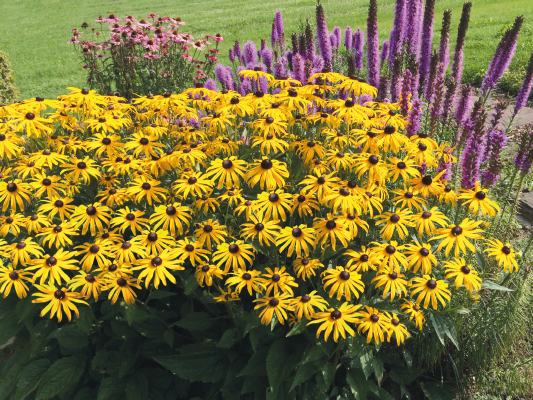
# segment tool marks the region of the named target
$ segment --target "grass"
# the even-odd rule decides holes
[[[195,36],[220,32],[225,38],[222,48],[223,62],[227,55],[227,50],[237,37],[242,42],[251,39],[259,43],[260,37],[268,38],[275,10],[283,10],[286,36],[302,27],[307,17],[314,22],[315,0],[269,1],[220,0],[215,2],[206,0],[187,1],[165,0],[152,1],[142,0],[87,0],[83,2],[72,0],[20,0],[15,1],[2,1],[0,7],[0,45],[10,56],[18,86],[21,91],[20,99],[38,96],[54,97],[65,92],[67,86],[84,87],[85,75],[73,46],[66,43],[70,36],[70,28],[79,28],[84,20],[91,24],[98,15],[113,13],[119,16],[130,14],[141,18],[152,12],[162,15],[179,16],[187,22],[186,29]],[[473,0],[473,10],[466,43],[465,77],[471,82],[480,77],[488,65],[502,33],[514,20],[516,16],[522,14],[526,17],[512,69],[518,69],[526,63],[533,48],[533,12],[530,0]],[[344,29],[348,25],[366,30],[368,0],[323,0],[330,31],[336,24]],[[436,5],[435,42],[437,47],[443,10],[447,8],[453,11],[451,44],[455,41],[463,0],[438,0]],[[388,37],[392,24],[395,2],[391,0],[379,0],[380,36],[381,42]]]

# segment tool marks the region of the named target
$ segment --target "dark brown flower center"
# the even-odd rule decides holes
[[[7,191],[12,193],[16,191],[17,189],[17,185],[14,183],[8,183],[6,187]]]
[[[130,221],[134,221],[136,217],[133,213],[128,213],[126,216],[126,220]]]
[[[118,278],[116,282],[117,282],[117,285],[121,287],[125,287],[128,283],[127,280],[121,277],[122,278]]]
[[[261,223],[257,223],[254,228],[255,228],[255,230],[259,232],[263,230],[264,229],[264,225]]]
[[[64,292],[61,290],[56,290],[54,293],[54,297],[59,300],[61,300],[65,298],[65,292]]]
[[[510,247],[506,246],[503,246],[501,250],[505,255],[509,255],[511,252],[511,251]]]
[[[346,271],[343,271],[339,274],[339,278],[345,281],[349,280],[350,278],[350,273]]]
[[[111,143],[111,139],[107,138],[103,138],[105,139],[102,139],[102,144],[106,146],[110,145]]]
[[[451,231],[452,235],[457,236],[462,234],[463,233],[463,229],[459,226],[456,226],[451,229]]]
[[[187,244],[185,247],[185,251],[189,252],[193,252],[195,249],[195,247],[191,244]]]
[[[90,275],[86,275],[85,278],[86,281],[90,283],[94,283],[96,279],[95,280],[94,276]]]
[[[273,274],[271,278],[272,281],[275,282],[279,282],[281,278],[279,274]]]
[[[379,316],[375,314],[372,314],[370,317],[371,322],[376,323],[379,321]]]
[[[188,184],[192,185],[196,184],[198,180],[197,179],[196,177],[190,177],[188,180]]]
[[[339,310],[335,310],[330,314],[332,319],[336,320],[340,318],[341,318],[342,314]]]
[[[263,159],[261,163],[261,168],[264,169],[270,169],[274,166],[273,165],[272,161],[268,159]]]
[[[237,253],[239,250],[239,246],[236,244],[232,244],[228,246],[228,251],[233,254]]]
[[[359,259],[359,261],[363,262],[367,262],[369,260],[369,256],[366,254],[362,254]]]
[[[350,194],[349,190],[345,189],[346,188],[342,188],[339,190],[339,194],[346,197],[347,196]]]
[[[413,193],[411,192],[405,192],[404,197],[408,199],[410,199],[414,197]]]
[[[110,266],[109,264],[108,271],[111,272],[115,272],[118,268],[117,264],[111,264]]]
[[[393,273],[389,273],[388,276],[391,280],[394,280],[398,278],[398,276],[396,272],[391,272]]]
[[[26,119],[29,120],[34,120],[35,118],[35,114],[30,112],[31,113],[27,113],[25,116]]]
[[[175,207],[174,206],[170,206],[166,208],[166,211],[167,215],[171,215],[171,216],[176,214],[177,211]]]
[[[24,242],[18,242],[16,246],[16,248],[20,250],[25,248],[28,245]]]
[[[327,229],[331,230],[336,228],[337,226],[336,222],[331,220],[329,221],[327,221],[325,225]]]
[[[394,246],[390,245],[387,245],[385,249],[386,253],[390,254],[394,254],[396,252],[396,248]]]
[[[401,161],[397,163],[397,168],[400,169],[405,169],[406,167],[406,163],[402,161]]]
[[[392,319],[391,322],[391,323],[393,326],[397,326],[401,323],[396,319]]]
[[[424,185],[428,186],[432,184],[433,180],[431,176],[427,175],[428,176],[424,176],[421,181]]]
[[[427,281],[426,286],[430,289],[432,290],[436,288],[437,286],[437,282],[435,280],[431,279]]]
[[[325,176],[322,176],[318,178],[317,181],[318,184],[323,184],[327,181],[326,180]]]
[[[62,232],[62,227],[60,226],[55,226],[53,229],[53,230],[55,233],[59,233]]]
[[[154,242],[157,241],[158,237],[158,235],[156,233],[152,232],[150,232],[147,236],[148,241]]]
[[[428,249],[426,248],[422,248],[419,250],[419,254],[424,257],[427,257],[430,253]]]
[[[390,217],[390,220],[392,223],[396,223],[400,221],[400,216],[396,214],[394,214]]]
[[[152,265],[156,267],[162,265],[163,261],[160,257],[154,257],[151,261]]]
[[[243,280],[250,280],[252,278],[251,274],[246,272],[246,273],[243,274],[242,277]]]
[[[97,213],[97,209],[93,206],[88,206],[90,207],[87,207],[86,211],[87,215],[91,216],[96,214]]]
[[[94,254],[98,253],[100,248],[98,245],[92,245],[89,249],[90,252]]]
[[[121,249],[127,250],[131,248],[132,246],[133,245],[129,242],[124,242],[121,247],[123,248]]]
[[[297,238],[302,236],[303,232],[300,228],[297,227],[292,230],[292,236]]]
[[[478,200],[484,200],[486,197],[486,193],[482,191],[480,191],[476,193],[475,196]]]
[[[305,296],[302,296],[300,301],[303,303],[306,303],[310,301],[311,299],[311,297],[307,295],[303,295]]]
[[[275,298],[273,298],[269,300],[269,306],[274,307],[278,306],[279,302],[279,300]]]
[[[423,144],[424,143],[420,143],[418,144],[418,148],[420,151],[424,151],[427,150],[427,145]]]
[[[469,267],[465,265],[460,268],[460,269],[463,274],[469,274],[471,271]]]
[[[420,310],[418,306],[417,305],[413,305],[412,309],[413,307],[413,311],[414,310],[417,312]]]
[[[19,278],[19,274],[15,271],[11,271],[8,276],[12,280],[17,280]]]
[[[274,203],[278,201],[279,199],[279,195],[276,193],[271,193],[268,197],[268,199],[269,201]]]
[[[379,158],[375,155],[371,155],[368,159],[369,163],[373,165],[374,165],[378,164],[379,160]]]
[[[232,161],[230,160],[225,160],[222,162],[222,166],[224,169],[228,169],[232,167],[233,165]]]
[[[146,182],[141,185],[141,186],[143,190],[149,190],[151,189],[151,185],[148,183]]]
[[[13,218],[9,217],[7,219],[6,217],[5,223],[8,224],[12,224],[14,220]]]

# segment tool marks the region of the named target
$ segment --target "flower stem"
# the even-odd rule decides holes
[[[520,200],[521,193],[526,175],[525,173],[522,173],[521,176],[517,190],[517,191],[513,205],[507,225],[507,228],[505,232],[504,238],[504,242],[506,242],[511,228],[511,224],[516,214],[519,200]],[[503,219],[503,214],[502,217]]]

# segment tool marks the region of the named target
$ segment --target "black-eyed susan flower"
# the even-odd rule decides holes
[[[2,212],[5,212],[10,206],[12,212],[16,212],[17,208],[24,212],[25,206],[24,202],[30,203],[31,190],[31,186],[29,184],[25,183],[18,179],[15,179],[8,183],[4,181],[0,181],[0,202],[4,203],[2,204]]]
[[[44,253],[43,249],[30,237],[23,240],[13,243],[6,247],[4,247],[5,251],[5,255],[11,259],[12,263],[15,267],[19,265],[19,262],[23,267],[29,264],[32,256],[39,257]]]
[[[351,250],[351,249],[348,250],[343,254],[351,258],[346,265],[346,268],[350,270],[354,270],[358,272],[365,272],[369,270],[376,270],[381,263],[381,259],[372,249],[365,246],[362,246],[360,251]]]
[[[481,189],[479,182],[476,182],[475,188],[473,190],[467,189],[460,189],[459,192],[458,199],[466,201],[462,204],[465,206],[468,205],[468,210],[472,212],[475,217],[480,209],[483,216],[488,215],[494,217],[500,210],[499,206],[493,201],[489,199],[488,194],[487,196],[488,190],[486,189]]]
[[[24,269],[14,269],[12,265],[6,267],[0,262],[0,293],[2,293],[5,299],[10,293],[13,286],[17,295],[20,299],[25,298],[29,289],[25,281],[31,281],[31,273]]]
[[[31,154],[31,156],[25,166],[32,169],[36,168],[38,169],[45,166],[52,170],[55,166],[68,161],[68,157],[62,155],[51,151],[45,148],[45,150]],[[27,165],[33,162],[34,164],[33,166]],[[33,176],[30,170],[29,174]]]
[[[212,248],[212,242],[218,245],[225,240],[225,238],[227,235],[226,226],[218,224],[218,221],[213,221],[212,219],[208,219],[208,220],[201,223],[198,223],[199,229],[195,230],[194,234],[196,238],[196,240],[206,245],[206,246],[210,251]]]
[[[139,231],[140,232],[148,227],[149,223],[148,219],[142,217],[145,213],[140,210],[131,210],[126,206],[125,208],[117,211],[115,216],[111,221],[112,227],[119,226],[119,233],[124,233],[129,227],[134,235]]]
[[[261,275],[261,281],[266,290],[265,296],[269,296],[273,291],[273,295],[276,296],[280,293],[285,293],[290,295],[294,295],[292,287],[298,287],[298,285],[293,277],[289,273],[285,272],[285,267],[280,268],[276,267],[272,270],[273,269],[267,267],[266,272]]]
[[[327,243],[330,243],[333,250],[336,250],[337,239],[344,247],[348,247],[348,241],[351,239],[348,231],[339,219],[328,213],[326,218],[315,218],[313,226],[316,236],[315,247],[318,243],[323,249]]]
[[[314,259],[302,258],[298,258],[293,261],[293,268],[296,273],[298,278],[302,278],[304,281],[312,276],[316,276],[316,270],[320,268],[324,268],[324,265],[320,263],[320,260]]]
[[[196,241],[191,241],[187,238],[177,241],[176,244],[175,251],[178,258],[183,261],[189,260],[193,266],[196,266],[196,263],[205,263],[209,258],[210,252],[202,249],[203,243]]]
[[[287,315],[286,311],[292,308],[290,305],[290,296],[286,294],[281,294],[270,297],[266,296],[253,300],[258,303],[253,309],[259,309],[264,308],[259,315],[262,324],[267,325],[271,323],[274,313],[275,313],[277,320],[283,325],[287,319]]]
[[[468,219],[464,219],[459,225],[449,224],[448,227],[437,229],[435,233],[439,235],[429,239],[429,241],[442,239],[437,249],[437,253],[441,251],[442,248],[446,247],[445,254],[447,258],[451,250],[455,245],[454,253],[455,257],[458,257],[460,251],[466,254],[467,248],[474,253],[476,252],[475,246],[470,243],[468,239],[480,239],[484,238],[480,234],[484,230],[476,228],[484,221],[472,221]]]
[[[54,198],[59,198],[63,196],[66,189],[66,185],[60,183],[61,177],[53,175],[48,176],[45,174],[37,173],[34,177],[34,182],[31,183],[31,185],[34,190],[34,196],[40,199],[45,192],[49,199]]]
[[[518,271],[519,267],[516,260],[516,256],[515,251],[510,243],[505,244],[499,240],[493,238],[488,240],[487,239],[488,248],[483,251],[487,252],[489,257],[494,257],[498,263],[498,265],[504,267],[504,271],[508,271],[512,274],[515,270]]]
[[[158,187],[162,182],[155,180],[149,180],[141,178],[138,178],[129,184],[131,185],[127,190],[127,194],[133,198],[137,204],[138,203],[145,198],[150,206],[152,202],[159,203],[163,202],[166,193],[166,189]]]
[[[423,275],[423,278],[413,278],[411,282],[411,298],[418,294],[415,302],[419,306],[424,299],[423,307],[427,309],[431,300],[431,302],[433,309],[437,310],[438,304],[437,300],[441,303],[443,307],[446,307],[446,300],[451,301],[451,294],[448,288],[448,284],[442,280],[438,280],[428,275]]]
[[[237,292],[232,292],[232,288],[228,288],[227,291],[219,287],[217,287],[220,293],[221,293],[220,296],[217,296],[213,298],[218,302],[228,302],[240,300],[240,299]]]
[[[264,158],[253,163],[245,176],[245,180],[250,187],[253,187],[259,183],[260,188],[263,190],[273,191],[277,189],[282,188],[285,184],[285,179],[289,178],[289,173],[287,169],[286,164],[277,160],[273,159]]]
[[[389,150],[396,154],[399,152],[401,147],[408,143],[409,139],[403,134],[398,131],[396,127],[390,125],[381,130],[377,138],[378,146],[382,147],[386,154]]]
[[[384,165],[389,171],[385,178],[391,178],[392,182],[396,182],[397,179],[401,176],[404,182],[408,182],[411,179],[415,177],[419,177],[420,173],[417,168],[413,160],[408,156],[407,156],[402,159],[394,157],[387,159],[392,163]]]
[[[92,177],[99,178],[100,173],[94,166],[95,161],[91,160],[88,156],[82,159],[75,158],[70,158],[70,164],[61,164],[60,167],[63,168],[61,172],[62,174],[66,174],[66,178],[77,180],[81,177],[85,183],[88,183]]]
[[[398,196],[392,198],[392,200],[396,206],[402,208],[406,208],[411,211],[416,210],[421,212],[426,205],[426,201],[422,198],[418,196],[418,192],[413,189],[409,187],[404,186],[404,190],[401,189],[390,191]]]
[[[218,196],[218,200],[222,203],[225,201],[229,202],[227,204],[229,207],[236,206],[240,203],[245,200],[243,196],[242,195],[242,189],[237,189],[234,187],[232,187],[224,193],[219,197]]]
[[[213,260],[220,268],[224,263],[224,272],[227,273],[231,267],[234,271],[241,269],[246,270],[246,262],[253,266],[254,248],[250,245],[246,244],[242,241],[237,240],[228,244],[229,243],[223,243],[218,246],[216,252],[213,253]]]
[[[173,187],[178,195],[182,195],[185,200],[191,195],[193,197],[201,197],[209,191],[213,186],[213,181],[208,179],[205,174],[199,173],[191,173],[190,176],[186,176],[182,178],[178,179],[174,182]]]
[[[131,136],[132,140],[128,141],[124,146],[124,150],[129,151],[134,149],[133,156],[136,157],[141,153],[148,157],[153,156],[157,156],[163,150],[159,150],[166,145],[157,142],[157,138],[153,136],[147,135],[141,132],[137,133],[133,133]]]
[[[72,236],[77,236],[78,234],[76,230],[70,223],[66,222],[60,223],[62,224],[45,227],[43,227],[37,235],[37,237],[44,236],[42,244],[44,246],[54,247],[58,248],[74,244],[70,238]]]
[[[413,190],[419,192],[422,196],[426,197],[433,196],[437,197],[441,195],[444,190],[444,186],[440,180],[442,176],[447,170],[443,170],[434,177],[428,174],[422,177],[417,177],[412,179],[409,184],[413,186]]]
[[[196,266],[195,274],[198,284],[202,287],[204,287],[204,284],[208,286],[213,286],[213,278],[215,277],[222,280],[225,273],[219,269],[220,268],[215,265],[204,264]]]
[[[66,198],[52,198],[48,201],[39,207],[38,211],[43,213],[47,213],[49,219],[52,220],[55,215],[59,215],[62,222],[66,220],[70,219],[72,214],[76,208],[76,206],[68,204],[73,203],[73,199],[65,197]]]
[[[33,266],[25,268],[28,271],[35,271],[32,279],[35,283],[39,278],[39,284],[43,285],[44,283],[55,284],[55,283],[60,284],[63,280],[66,284],[70,281],[70,277],[62,270],[79,270],[77,266],[78,262],[75,258],[76,254],[75,252],[70,252],[59,249],[55,254],[51,256],[47,254],[38,259],[31,260],[29,264]]]
[[[338,301],[344,295],[347,301],[351,301],[352,294],[358,299],[363,292],[365,286],[359,273],[353,270],[348,270],[339,266],[334,269],[328,269],[321,274],[324,275],[323,282],[324,289],[330,286],[329,297],[333,298],[335,292]]]
[[[383,313],[385,314],[390,322],[387,328],[387,340],[389,343],[394,333],[396,339],[398,347],[404,342],[406,338],[411,337],[405,325],[401,323],[396,313],[393,312],[392,315],[385,311]]]
[[[72,310],[79,319],[79,311],[74,303],[79,303],[87,305],[89,304],[80,299],[81,295],[80,293],[70,291],[65,288],[58,289],[55,285],[34,285],[39,292],[32,295],[38,297],[31,302],[36,303],[48,303],[41,312],[40,316],[42,317],[50,311],[50,320],[56,315],[59,322],[62,322],[63,312],[65,313],[70,322],[72,318]]]
[[[94,203],[87,206],[81,205],[76,208],[71,216],[71,223],[77,228],[81,227],[82,235],[85,235],[90,228],[91,236],[95,236],[97,231],[100,232],[104,230],[104,226],[107,227],[111,218],[111,210],[110,208],[99,203]]]
[[[373,338],[376,344],[379,344],[385,341],[384,333],[388,332],[388,326],[390,323],[390,319],[387,315],[372,307],[365,306],[366,311],[361,311],[360,314],[361,317],[358,321],[358,333],[361,332],[366,333],[367,339],[367,343],[370,343]]]
[[[421,330],[422,330],[425,319],[423,313],[415,302],[407,300],[403,300],[405,301],[400,305],[400,310],[409,316],[409,320],[415,320],[415,326]]]
[[[316,323],[321,324],[317,332],[317,338],[319,337],[321,332],[324,331],[324,340],[326,341],[333,330],[333,337],[336,342],[338,341],[339,335],[346,339],[346,332],[352,336],[355,336],[355,332],[347,323],[357,323],[362,315],[360,311],[361,305],[352,305],[345,302],[338,309],[330,308],[324,312],[316,312],[313,320],[306,325],[308,325]]]
[[[383,210],[382,199],[379,194],[379,190],[373,183],[365,188],[361,188],[360,193],[360,199],[362,206],[362,210],[372,218],[374,214],[374,210],[381,214]]]
[[[168,271],[182,270],[186,269],[182,266],[183,261],[176,259],[176,255],[174,251],[170,249],[167,249],[159,253],[153,254],[149,258],[141,259],[136,261],[137,266],[131,269],[134,270],[142,270],[138,276],[139,280],[144,280],[145,286],[147,289],[153,278],[154,289],[158,289],[160,282],[165,286],[167,285],[167,279],[174,284],[176,283],[176,278]]]
[[[334,169],[337,171],[343,170],[347,170],[351,169],[353,163],[353,159],[350,154],[335,150],[328,150],[325,157],[325,161],[329,168]]]
[[[339,223],[345,227],[349,234],[350,240],[354,239],[358,235],[359,227],[363,228],[367,233],[369,229],[369,226],[367,222],[360,218],[355,214],[348,213],[338,218]]]
[[[379,231],[385,241],[389,241],[393,236],[395,231],[403,241],[409,234],[407,227],[412,227],[410,212],[409,210],[401,210],[399,209],[393,212],[387,212],[383,214],[376,217],[376,226],[384,224],[386,225]]]
[[[128,275],[132,275],[131,267],[132,269],[131,263],[121,262],[115,258],[115,260],[107,259],[104,264],[100,269],[99,277],[110,277]]]
[[[315,315],[317,309],[323,311],[327,309],[328,305],[327,301],[323,299],[320,295],[318,295],[316,289],[310,293],[290,300],[290,304],[294,310],[295,315],[297,316],[297,320],[301,321],[304,316],[310,321]]]
[[[110,188],[99,192],[94,199],[106,204],[107,207],[122,206],[127,198],[127,188],[120,189],[114,188]]]
[[[366,179],[371,182],[375,181],[382,182],[387,175],[387,169],[384,162],[380,158],[377,154],[362,153],[357,156],[353,165],[353,172],[356,173],[359,180],[365,174],[367,174]]]
[[[267,134],[266,136],[252,136],[252,148],[255,147],[260,146],[260,151],[263,156],[267,156],[273,153],[284,153],[288,147],[288,143],[278,138],[271,134]]]
[[[360,197],[359,195],[355,194],[346,187],[339,187],[333,189],[331,193],[326,196],[322,197],[322,203],[325,204],[332,209],[333,213],[338,212],[345,214],[362,214],[362,207]]]
[[[132,244],[137,244],[141,246],[150,255],[162,253],[165,250],[173,247],[175,243],[174,239],[170,236],[169,232],[165,230],[160,229],[156,231],[154,230],[145,230],[139,235],[133,238],[131,241]]]
[[[49,220],[45,215],[37,213],[32,215],[25,218],[23,222],[25,227],[29,235],[33,232],[38,233],[43,228],[49,227],[51,224]]]
[[[119,228],[117,228],[111,231],[107,229],[105,229],[99,230],[97,235],[96,236],[96,242],[103,241],[108,241],[112,243],[113,245],[115,244],[124,242],[124,239],[122,235],[118,233]]]
[[[16,238],[20,234],[20,230],[24,225],[23,214],[12,214],[8,216],[0,216],[0,236],[5,237],[11,232]]]
[[[308,257],[310,252],[315,245],[316,236],[313,228],[309,228],[304,224],[292,227],[286,227],[281,230],[276,241],[276,246],[280,246],[279,252],[281,253],[287,249],[288,251],[287,256],[291,257],[293,253],[298,257]]]
[[[240,293],[242,289],[246,288],[249,294],[252,295],[254,291],[260,293],[262,292],[264,288],[262,284],[262,280],[258,277],[262,272],[255,270],[251,270],[247,271],[239,268],[233,273],[231,277],[226,280],[226,286],[230,287],[235,286],[235,292]]]
[[[314,212],[313,210],[320,210],[320,207],[313,195],[307,195],[303,189],[299,194],[293,194],[293,203],[291,211],[293,215],[297,210],[300,217],[307,216],[312,216]]]
[[[285,210],[291,210],[292,196],[281,189],[271,192],[263,192],[258,195],[258,199],[255,203],[255,209],[257,210],[258,218],[270,219],[271,217],[276,220],[287,220]]]
[[[172,236],[181,235],[183,234],[185,229],[189,227],[192,216],[192,212],[190,208],[181,205],[181,203],[174,203],[167,205],[160,205],[156,207],[153,213],[150,217],[150,222],[154,227],[155,231],[160,228],[164,230],[170,230]]]
[[[211,161],[211,165],[206,174],[213,182],[218,182],[217,187],[222,188],[223,186],[240,188],[240,181],[239,177],[244,178],[247,166],[247,162],[240,160],[234,156],[224,159],[224,160],[218,159]]]
[[[146,253],[145,249],[137,242],[123,241],[125,242],[113,244],[110,248],[110,252],[118,263],[134,263],[138,257],[145,257]]]
[[[127,274],[122,274],[124,275],[108,276],[106,280],[106,287],[102,290],[109,290],[108,298],[113,305],[121,295],[126,303],[126,304],[130,305],[134,303],[137,296],[133,288],[141,289],[140,283],[139,279],[133,277]]]
[[[101,294],[102,290],[106,283],[104,278],[88,273],[84,271],[80,271],[68,282],[69,289],[74,290],[80,288],[80,293],[81,297],[87,300],[93,297],[95,302],[98,301],[99,295]]]
[[[269,221],[263,218],[258,218],[251,214],[249,220],[252,223],[246,223],[241,225],[242,229],[241,230],[240,236],[246,239],[258,240],[261,245],[266,246],[275,245],[277,236],[280,230],[279,221],[277,220],[271,220]]]
[[[235,214],[239,216],[243,213],[245,213],[245,217],[247,221],[251,218],[253,211],[254,213],[255,206],[254,202],[250,200],[244,200],[235,208],[234,212],[234,216]]]
[[[407,296],[407,290],[408,282],[405,278],[405,275],[400,273],[399,268],[391,272],[383,270],[379,271],[375,278],[372,279],[372,283],[376,282],[375,287],[376,289],[384,285],[383,298],[385,298],[390,292],[390,298],[392,302],[397,295],[400,299],[403,295]]]
[[[467,265],[466,261],[462,258],[455,258],[457,259],[449,260],[445,261],[444,266],[446,275],[445,278],[451,280],[455,277],[455,286],[457,290],[464,284],[467,290],[471,292],[478,292],[481,288],[481,279],[478,274],[478,272],[473,269],[471,265]]]
[[[404,254],[400,251],[405,248],[401,244],[399,247],[397,241],[391,241],[390,244],[386,242],[382,243],[374,242],[370,244],[375,245],[370,250],[381,260],[380,265],[380,269],[388,268],[391,272],[397,268],[405,267],[407,264],[407,260]]]
[[[415,241],[415,242],[404,245],[405,250],[405,254],[407,258],[408,264],[404,269],[409,269],[413,268],[413,272],[417,273],[420,268],[422,275],[431,274],[432,269],[432,265],[435,266],[437,265],[437,260],[435,256],[431,250],[431,245],[424,243],[419,243]]]
[[[439,198],[439,202],[443,202],[444,201],[447,205],[450,204],[453,206],[455,206],[457,202],[457,195],[450,185],[445,184],[443,192],[440,194]]]
[[[339,178],[334,176],[337,172],[331,172],[333,173],[321,175],[316,173],[313,175],[307,175],[305,179],[299,184],[305,187],[302,189],[309,195],[316,194],[320,202],[322,199],[332,193],[334,188],[338,187]]]
[[[418,231],[420,238],[424,232],[428,235],[432,235],[437,231],[436,223],[442,227],[446,225],[450,221],[441,211],[437,211],[437,207],[434,207],[430,210],[421,212],[412,216],[411,219],[415,227]]]
[[[110,254],[110,245],[108,242],[90,243],[87,242],[82,245],[75,247],[75,249],[80,249],[76,254],[76,256],[83,256],[80,262],[82,267],[86,271],[90,271],[93,267],[95,260],[100,269],[105,263],[106,259]]]

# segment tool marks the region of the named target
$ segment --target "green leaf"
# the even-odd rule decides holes
[[[238,375],[238,377],[245,376],[267,376],[266,363],[266,359],[269,351],[269,347],[262,347],[255,353],[249,358],[247,365],[243,369]]]
[[[129,326],[132,326],[133,322],[134,322],[137,309],[137,307],[136,303],[134,303],[130,305],[125,305],[124,308],[126,320],[127,321]]]
[[[502,286],[494,282],[486,280],[484,280],[481,285],[481,288],[484,289],[488,289],[502,291],[512,292],[513,290],[509,288]]]
[[[67,392],[73,388],[79,380],[85,369],[85,362],[76,357],[66,357],[58,360],[50,367],[42,377],[42,382],[39,386],[36,396],[36,400],[43,400],[52,398],[57,395]]]
[[[334,379],[336,370],[334,366],[330,364],[324,364],[323,368],[322,369],[322,374],[327,387],[329,388],[329,387],[332,383]]]
[[[408,367],[412,367],[413,363],[412,355],[411,354],[408,350],[404,349],[403,348],[403,352],[404,358],[408,366]]]
[[[406,387],[402,384],[400,384],[401,394],[401,398],[405,397],[404,396],[409,400],[411,400],[411,396],[409,392]]]
[[[89,342],[86,334],[75,324],[67,324],[51,333],[47,338],[56,338],[60,345],[68,349],[81,349],[86,347]]]
[[[98,392],[97,400],[113,400],[119,398],[123,398],[122,393],[124,390],[125,385],[117,376],[114,376],[103,379],[101,382]]]
[[[79,391],[76,394],[72,400],[93,400],[94,398],[94,394],[92,389],[90,388],[84,388]]]
[[[369,387],[366,378],[365,374],[362,369],[356,368],[350,368],[347,372],[346,380],[350,386],[352,393],[356,398],[358,400],[366,400]]]
[[[448,336],[454,345],[459,349],[459,347],[456,330],[454,325],[452,321],[447,317],[437,314],[433,312],[429,312],[430,319],[439,339],[444,346],[445,344],[445,336]]]
[[[379,383],[382,380],[384,372],[384,367],[382,362],[378,357],[374,357],[370,360],[371,362],[372,368]]]
[[[421,387],[424,393],[429,400],[454,400],[456,397],[453,389],[446,385],[444,385],[434,382],[421,382]]]
[[[267,375],[271,386],[275,392],[281,383],[288,377],[296,366],[301,356],[296,350],[292,340],[288,339],[279,339],[272,344],[268,352],[266,360]]]
[[[173,347],[174,339],[174,331],[171,329],[169,329],[165,331],[163,335],[163,338],[165,341],[169,346],[171,348]]]
[[[391,369],[389,376],[395,383],[407,385],[411,384],[424,370],[417,368],[410,369],[403,367],[396,366]]]
[[[306,328],[307,322],[308,322],[307,319],[303,318],[303,319],[295,324],[291,330],[287,333],[286,337],[288,337],[302,333]]]
[[[311,363],[306,363],[308,364],[303,364],[298,367],[295,378],[294,379],[291,387],[290,390],[291,391],[300,384],[311,379],[316,371],[316,369],[315,365]]]
[[[367,347],[362,353],[359,359],[362,367],[362,369],[367,380],[373,371],[371,361],[373,357],[373,353],[371,349]]]
[[[185,283],[185,294],[187,295],[191,295],[197,287],[199,287],[195,274],[191,274],[187,279]]]
[[[146,301],[150,300],[159,299],[173,296],[177,296],[177,293],[169,292],[171,291],[159,290],[153,290],[149,297],[150,298]]]
[[[218,349],[216,347],[208,346],[203,343],[192,345],[184,346],[179,349],[184,354],[166,357],[155,357],[154,360],[173,373],[184,379],[192,381],[210,382],[214,383],[220,381],[226,374],[229,362],[224,350]]]
[[[127,400],[144,400],[148,398],[149,381],[144,375],[140,373],[136,373],[136,374],[129,378],[128,383],[127,381],[125,392]]]
[[[483,271],[486,269],[486,260],[485,258],[482,250],[476,247],[476,251],[475,256],[476,254],[477,263],[480,269]]]
[[[220,340],[216,346],[216,347],[223,348],[230,348],[235,342],[238,337],[238,332],[236,328],[232,328],[234,329],[229,329],[225,331]]]
[[[16,400],[21,400],[28,396],[32,392],[36,389],[44,373],[50,368],[51,362],[47,359],[43,358],[35,361],[30,364],[23,369],[22,373],[19,378],[17,383]]]
[[[210,329],[213,323],[213,320],[210,315],[204,312],[194,312],[189,314],[188,314],[182,319],[174,324],[175,325],[184,329],[191,331],[204,331]]]
[[[3,344],[5,343],[13,337],[17,335],[17,333],[25,326],[21,323],[19,323],[19,315],[16,309],[6,314],[1,320],[2,327],[0,330],[0,343]]]
[[[308,347],[305,351],[300,362],[300,364],[306,364],[304,363],[314,362],[323,358],[327,356],[325,345],[320,342],[318,344],[308,345]]]

